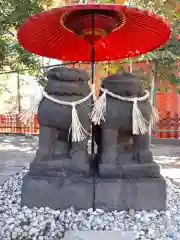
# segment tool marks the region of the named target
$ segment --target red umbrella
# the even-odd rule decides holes
[[[44,56],[61,60],[84,61],[92,62],[92,84],[94,80],[94,61],[108,61],[137,56],[153,50],[159,47],[166,42],[170,34],[170,27],[161,17],[149,12],[124,6],[113,4],[85,4],[83,5],[77,5],[65,6],[61,8],[57,8],[47,11],[42,12],[29,18],[20,28],[18,32],[18,40],[25,49],[38,55]],[[94,132],[92,129],[92,144],[91,149],[92,157],[94,154]]]
[[[163,18],[147,11],[114,4],[84,4],[82,5],[71,5],[53,9],[48,11],[44,11],[39,14],[31,16],[20,28],[18,32],[18,40],[25,49],[38,55],[44,56],[61,60],[84,61],[90,62],[92,59],[91,48],[95,50],[94,61],[104,61],[115,60],[130,57],[134,57],[156,49],[166,42],[170,34],[170,26],[163,19]]]

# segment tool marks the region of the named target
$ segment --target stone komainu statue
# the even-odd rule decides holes
[[[38,109],[38,118],[40,126],[39,145],[35,159],[30,165],[30,170],[23,179],[21,199],[21,205],[31,207],[50,207],[54,209],[66,209],[72,206],[78,210],[94,207],[108,211],[133,209],[140,210],[165,209],[166,203],[166,184],[164,179],[160,175],[160,170],[158,165],[152,161],[152,154],[149,148],[149,136],[148,129],[152,113],[152,108],[148,100],[148,93],[143,91],[140,86],[140,82],[138,78],[128,73],[112,75],[104,79],[101,97],[95,102],[92,111],[92,95],[88,83],[89,77],[86,71],[77,69],[59,68],[54,68],[45,73],[48,79],[48,83]],[[91,120],[96,124],[100,124],[100,126],[96,125],[96,140],[98,147],[97,159],[101,158],[102,162],[96,170],[100,176],[95,181],[89,173],[89,165],[87,148],[88,134],[91,124]],[[133,138],[134,154],[131,153],[131,157],[124,152],[120,151],[119,146],[124,136]],[[58,138],[59,146],[62,155],[54,155],[55,151],[55,143]],[[82,99],[79,104],[69,104]]]
[[[102,88],[102,92],[97,104],[97,108],[102,108],[103,104],[105,105],[103,111],[105,116],[101,117],[100,126],[96,125],[96,141],[98,144],[98,151],[97,158],[104,164],[111,164],[115,165],[118,160],[121,165],[121,160],[122,152],[120,152],[120,145],[124,138],[132,138],[133,142],[133,153],[132,157],[134,163],[144,164],[153,162],[153,157],[149,147],[149,127],[152,117],[153,109],[148,99],[138,101],[136,106],[138,110],[138,114],[134,113],[134,101],[123,101],[119,99],[115,96],[120,96],[124,98],[132,99],[137,97],[138,98],[145,96],[146,92],[142,90],[139,78],[132,74],[128,73],[123,73],[121,74],[116,74],[109,76],[103,80]],[[139,129],[137,129],[138,124],[143,126],[139,126]],[[96,124],[98,119],[95,119]]]
[[[60,104],[56,103],[45,97],[41,100],[38,110],[38,119],[40,127],[39,143],[39,147],[37,151],[35,161],[42,161],[49,160],[53,157],[55,150],[55,144],[57,139],[63,153],[66,157],[71,157],[73,164],[81,164],[88,161],[87,144],[88,138],[84,137],[82,141],[72,142],[72,132],[73,130],[71,125],[72,123],[72,106],[65,104],[65,103],[69,102],[70,103],[78,101],[88,96],[91,92],[88,84],[89,78],[89,74],[84,70],[72,68],[57,67],[49,70],[45,74],[48,80],[47,85],[45,89],[45,93],[49,96],[55,99],[62,101],[64,104]],[[76,106],[76,108],[81,126],[82,125],[84,133],[89,133],[91,123],[89,117],[91,110],[92,100],[90,96],[86,101]]]

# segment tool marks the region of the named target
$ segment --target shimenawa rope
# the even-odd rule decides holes
[[[77,114],[76,106],[87,101],[93,94],[92,91],[89,95],[82,99],[78,101],[72,102],[68,102],[56,99],[49,95],[48,95],[44,90],[39,98],[35,97],[34,101],[31,104],[30,108],[25,112],[21,114],[20,119],[22,121],[25,123],[28,123],[32,117],[35,112],[37,112],[38,107],[43,97],[44,97],[55,103],[62,105],[66,105],[67,106],[72,107],[72,122],[69,131],[72,131],[72,141],[75,142],[79,142],[84,140],[89,134],[84,128],[81,123],[79,119],[78,112]]]
[[[149,131],[149,124],[143,116],[138,106],[138,102],[140,102],[144,101],[149,98],[149,92],[145,90],[145,95],[141,97],[137,97],[131,98],[123,97],[119,95],[117,95],[111,92],[106,89],[101,88],[102,93],[103,93],[95,102],[94,107],[90,115],[90,118],[95,125],[100,125],[101,121],[105,121],[106,115],[106,107],[107,103],[106,96],[108,95],[112,97],[121,101],[133,102],[132,119],[132,126],[133,134],[135,135],[144,134]],[[156,109],[151,105],[152,107],[152,121],[157,121],[158,119],[158,113]]]

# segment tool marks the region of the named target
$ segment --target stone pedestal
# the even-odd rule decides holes
[[[96,181],[96,191],[95,204],[96,208],[102,209],[106,211],[121,210],[135,209],[136,210],[164,210],[166,207],[166,181],[162,178],[146,178],[132,179],[134,178],[128,179],[113,179],[101,178]]]
[[[27,206],[31,208],[34,207],[49,207],[53,209],[66,209],[72,206],[77,210],[84,209],[92,208],[93,198],[93,188],[92,179],[88,178],[76,178],[48,177],[44,177],[40,176],[38,177],[34,177],[30,175],[26,175],[23,181],[21,201],[22,206]]]
[[[72,206],[76,209],[85,209],[92,208],[93,200],[93,193],[94,189],[93,184],[93,179],[89,177],[88,171],[89,171],[88,165],[84,165],[81,169],[79,169],[73,165],[70,159],[61,159],[63,160],[45,162],[39,163],[33,162],[30,167],[30,172],[24,177],[23,182],[21,200],[21,205],[30,207],[49,207],[53,209],[66,209]]]
[[[45,162],[38,162],[34,161],[30,166],[30,172],[24,177],[23,181],[21,201],[22,206],[35,207],[49,207],[53,209],[66,209],[72,206],[77,210],[95,207],[106,211],[135,209],[136,210],[164,210],[166,207],[166,181],[161,177],[159,167],[156,163],[142,164],[133,163],[125,157],[126,161],[121,160],[121,164],[116,166],[110,165],[100,164],[100,177],[96,177],[95,182],[89,175],[89,164],[85,164],[80,166],[75,166],[71,160],[67,158],[59,159],[57,160],[53,160]]]
[[[109,164],[102,164],[100,167],[100,178],[96,179],[95,198],[95,206],[106,211],[121,210],[135,209],[136,210],[162,210],[166,209],[166,183],[165,179],[161,176],[160,172],[160,168],[158,164],[153,161],[149,163],[140,164],[140,163],[133,159],[133,154],[128,152],[124,153],[120,153],[115,165]]]
[[[144,178],[157,178],[161,177],[160,170],[160,166],[156,163],[153,161],[149,163],[140,164],[139,162],[133,159],[133,157],[132,153],[121,153],[116,161],[116,165],[110,164],[101,164],[100,167],[100,176],[103,178],[112,178],[112,179],[116,178],[125,179]]]

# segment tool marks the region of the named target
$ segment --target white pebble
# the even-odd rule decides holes
[[[100,209],[96,209],[96,212],[99,214],[103,214],[104,212],[104,210]]]
[[[38,229],[36,228],[31,228],[29,231],[29,233],[31,236],[37,233],[38,231]]]
[[[15,222],[15,219],[11,217],[10,217],[6,220],[6,224],[10,224]]]
[[[17,239],[18,235],[18,233],[16,232],[12,232],[12,239]]]
[[[8,181],[2,186],[0,186],[0,216],[1,214],[0,223],[0,239],[10,239],[14,240],[19,239],[26,239],[29,237],[33,240],[52,240],[62,238],[65,230],[84,230],[86,231],[90,229],[99,230],[105,230],[124,231],[133,230],[137,238],[148,239],[168,240],[173,239],[177,240],[180,239],[180,187],[175,185],[170,181],[168,181],[167,194],[168,192],[167,201],[167,211],[158,211],[154,210],[150,211],[136,211],[132,209],[125,211],[118,212],[117,210],[110,213],[106,213],[101,209],[97,209],[94,212],[92,208],[87,210],[83,210],[76,212],[72,207],[63,211],[57,210],[53,210],[48,207],[36,208],[30,209],[26,207],[21,208],[20,204],[22,179],[27,172],[27,170],[23,170],[23,172],[18,174]]]
[[[144,216],[143,216],[141,220],[143,221],[141,222],[145,222],[143,223],[148,224],[150,222],[150,218],[146,215]]]
[[[91,207],[89,210],[88,208],[88,213],[90,213],[90,215],[93,211],[93,209]]]
[[[12,207],[11,210],[13,215],[17,213],[18,211],[19,210],[15,207]]]
[[[148,233],[151,237],[153,235],[154,231],[154,229],[148,229]]]
[[[39,240],[44,240],[44,237],[43,236],[39,236],[38,239]]]

